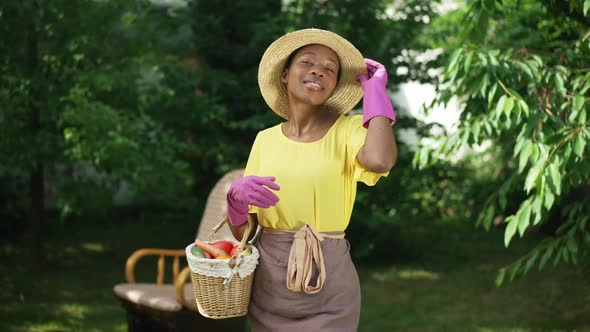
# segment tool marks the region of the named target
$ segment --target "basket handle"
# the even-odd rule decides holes
[[[244,248],[246,247],[246,243],[254,227],[254,221],[252,217],[248,214],[247,219],[248,227],[246,228],[239,245],[240,251],[245,249]],[[219,223],[212,228],[212,231],[209,237],[211,238],[215,233],[216,233],[229,221],[227,216],[225,216]]]
[[[245,249],[248,238],[250,234],[254,227],[254,221],[252,217],[248,214],[247,220],[248,224],[245,230],[239,245],[238,249],[234,255],[230,259],[228,264],[232,270],[231,275],[227,278],[225,278],[223,283],[226,290],[233,277],[237,272],[237,268],[241,261],[239,254]],[[228,222],[228,218],[226,215],[219,223],[212,228],[212,233],[208,236],[212,237],[215,233],[219,231],[224,224]]]

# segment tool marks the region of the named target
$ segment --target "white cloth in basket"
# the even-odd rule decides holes
[[[196,257],[192,255],[191,250],[194,246],[194,242],[186,247],[186,255],[189,267],[190,267],[191,271],[202,275],[214,277],[220,277],[226,279],[230,278],[232,274],[232,269],[229,265],[229,259],[209,259]],[[252,254],[245,256],[238,256],[237,262],[237,274],[243,279],[254,272],[258,263],[259,255],[258,249],[252,245]]]

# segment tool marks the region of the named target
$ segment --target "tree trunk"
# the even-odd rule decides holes
[[[31,267],[39,267],[39,261],[42,257],[41,228],[42,228],[44,213],[44,169],[38,153],[36,159],[29,173],[30,204],[30,219],[25,238],[29,246],[29,263]],[[40,134],[41,128],[38,81],[35,77],[40,77],[39,73],[38,37],[34,17],[38,12],[37,4],[34,0],[29,8],[26,41],[26,64],[31,83],[28,104],[31,116],[30,119],[31,137],[36,137]]]

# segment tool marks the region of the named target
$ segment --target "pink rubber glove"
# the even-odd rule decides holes
[[[361,84],[364,92],[363,103],[363,125],[366,129],[370,121],[373,117],[381,116],[389,118],[392,126],[396,121],[396,116],[391,102],[387,94],[386,88],[387,80],[387,73],[385,68],[382,64],[370,59],[365,59],[368,72],[368,77],[364,75],[357,77]]]
[[[246,176],[232,183],[227,194],[227,201],[228,217],[231,224],[237,226],[244,224],[247,220],[249,208],[250,204],[258,207],[265,208],[276,205],[279,199],[274,193],[270,191],[267,187],[274,190],[278,190],[281,188],[274,182],[276,178],[270,177]]]

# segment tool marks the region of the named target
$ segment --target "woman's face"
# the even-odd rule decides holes
[[[286,85],[290,100],[295,99],[314,106],[322,105],[333,93],[337,84],[340,66],[337,54],[331,49],[325,46],[317,44],[314,44],[301,47],[293,57],[290,66],[283,71],[282,80]]]

